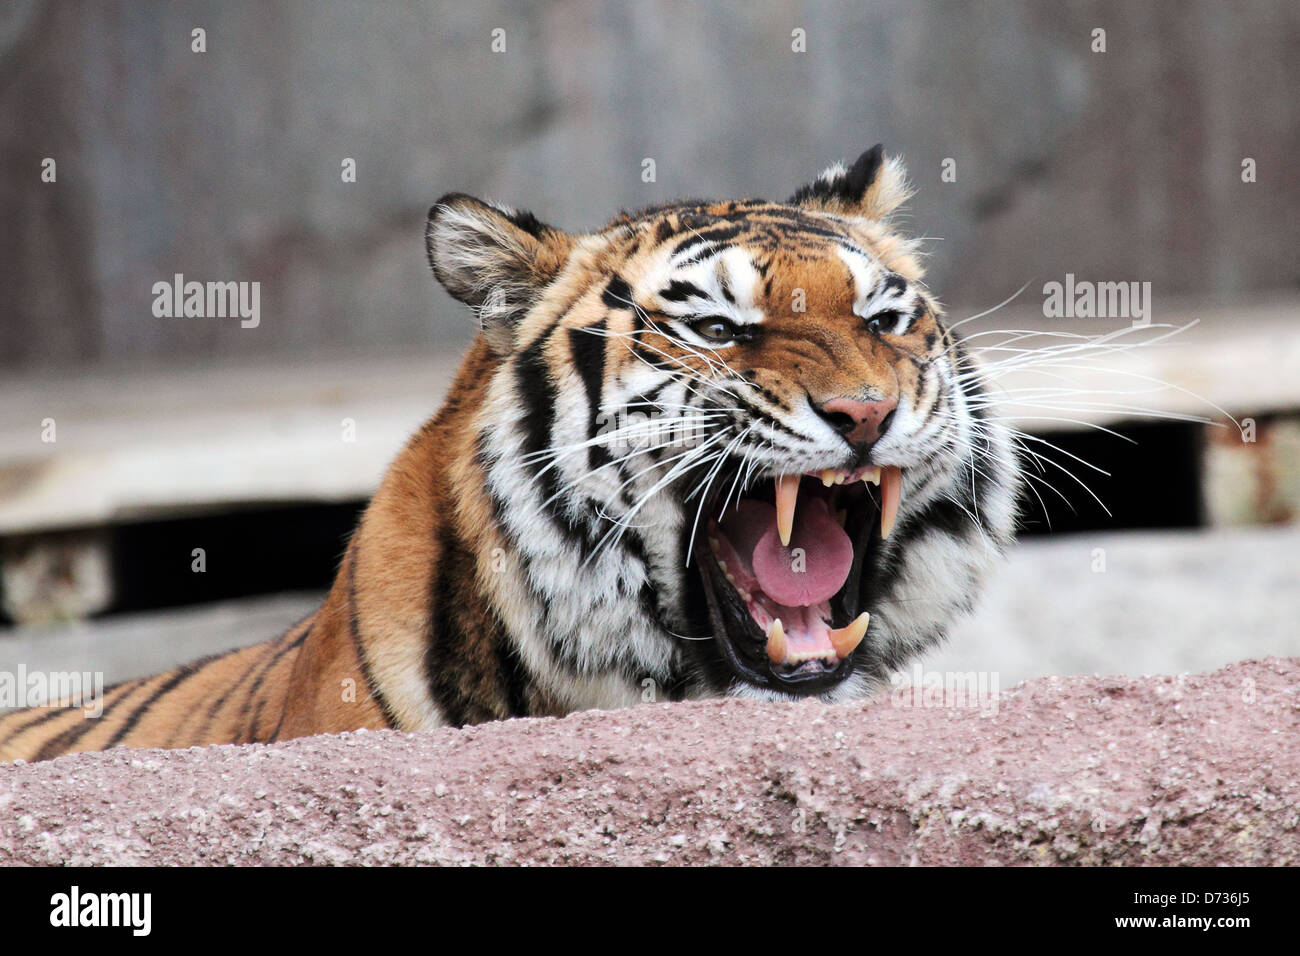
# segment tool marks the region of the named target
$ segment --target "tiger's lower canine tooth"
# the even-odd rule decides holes
[[[843,629],[829,631],[829,638],[836,653],[840,659],[847,657],[861,642],[867,631],[870,619],[869,612],[864,612]]]
[[[901,500],[901,470],[894,466],[884,466],[881,470],[880,486],[881,490],[881,539],[887,539],[894,528]]]
[[[792,532],[800,479],[800,475],[782,475],[776,478],[775,497],[775,504],[777,512],[777,529],[783,547],[789,547]]]
[[[779,618],[773,621],[769,629],[766,646],[766,652],[769,658],[773,663],[780,664],[785,663],[788,657],[788,648],[782,624]]]

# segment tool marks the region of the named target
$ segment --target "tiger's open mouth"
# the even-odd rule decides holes
[[[853,672],[853,658],[869,627],[866,569],[871,551],[892,530],[901,497],[901,471],[895,467],[871,467],[848,472],[827,469],[819,475],[787,475],[766,481],[710,520],[704,532],[705,546],[696,548],[712,631],[724,657],[739,677],[753,684],[798,694],[816,694],[837,684]]]

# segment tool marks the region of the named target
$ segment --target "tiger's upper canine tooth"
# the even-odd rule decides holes
[[[788,647],[782,623],[778,618],[773,620],[768,632],[766,647],[766,653],[772,662],[778,664],[785,663],[788,658]]]
[[[777,528],[782,547],[788,547],[791,539],[800,479],[799,474],[778,476],[775,481],[775,504],[777,512]]]
[[[881,470],[881,480],[880,484],[881,492],[881,539],[887,539],[895,526],[901,498],[901,470],[894,466],[884,466]]]
[[[858,645],[866,634],[870,619],[869,613],[864,611],[853,621],[843,629],[829,631],[829,638],[836,653],[840,659],[847,657]]]

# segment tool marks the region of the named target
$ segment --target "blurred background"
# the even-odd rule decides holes
[[[619,210],[683,196],[784,198],[826,166],[879,142],[905,159],[918,190],[904,228],[928,239],[930,283],[956,321],[1010,303],[971,326],[1107,334],[1131,327],[1134,315],[1065,319],[1044,314],[1047,282],[1149,282],[1149,321],[1188,330],[1076,370],[1098,390],[1158,382],[1129,409],[1063,406],[1026,412],[1022,427],[1083,482],[1048,468],[1051,491],[1027,499],[1026,537],[972,619],[927,667],[999,672],[1004,686],[1034,674],[1202,671],[1242,657],[1300,653],[1300,418],[1300,121],[1300,6],[1292,2],[777,2],[608,4],[589,2],[78,2],[7,0],[0,20],[0,668],[98,669],[112,681],[269,636],[312,609],[329,582],[353,520],[407,435],[437,407],[474,323],[431,279],[421,238],[428,205],[451,189],[514,204],[571,231],[598,226]],[[158,315],[156,284],[183,281],[258,283],[257,319]]]

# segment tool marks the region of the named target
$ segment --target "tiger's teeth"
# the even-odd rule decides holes
[[[895,525],[901,500],[901,470],[894,466],[884,466],[881,470],[880,484],[881,492],[881,539],[888,538]]]
[[[881,482],[881,469],[878,467],[873,467],[866,470],[860,480],[865,483],[875,484],[879,486]]]
[[[722,571],[727,582],[736,588],[736,579],[725,560],[718,556],[717,560],[718,568]]]
[[[776,477],[775,502],[777,513],[777,528],[782,546],[788,547],[791,539],[800,479],[799,474]]]
[[[782,623],[778,618],[773,620],[768,632],[766,647],[766,653],[772,662],[778,664],[784,663],[788,657],[788,648]]]
[[[852,622],[842,629],[829,631],[829,637],[837,655],[841,659],[847,657],[858,645],[866,634],[870,619],[869,612],[863,612]]]
[[[836,482],[836,474],[834,470],[829,468],[823,470],[821,473],[821,479],[824,486],[829,487]]]

